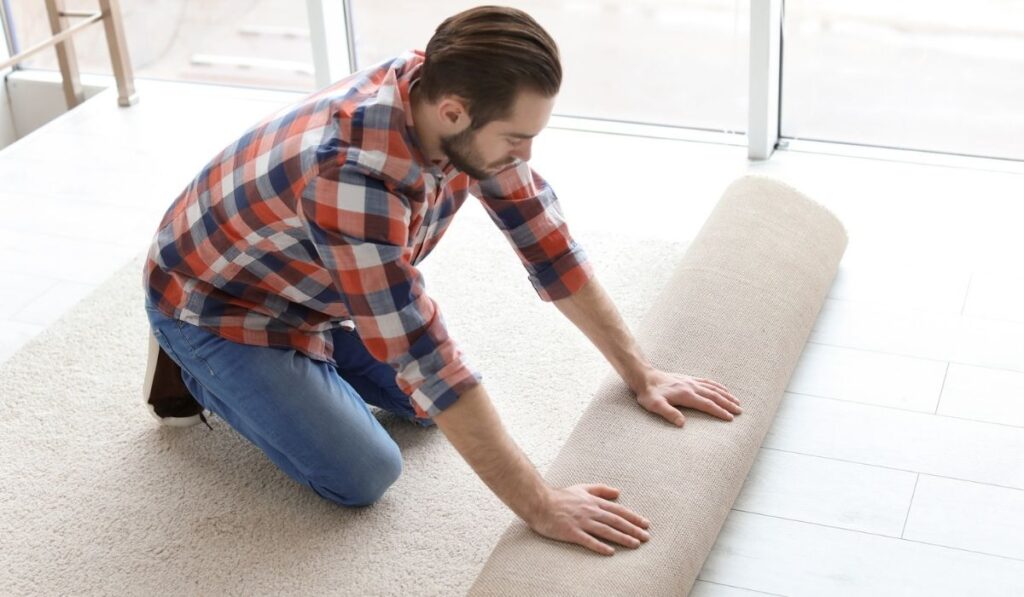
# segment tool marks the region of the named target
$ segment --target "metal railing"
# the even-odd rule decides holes
[[[133,73],[128,54],[119,4],[119,0],[97,0],[100,11],[64,11],[64,0],[45,0],[52,36],[0,63],[0,70],[19,64],[29,57],[50,47],[55,47],[63,83],[64,93],[69,110],[85,100],[72,36],[95,23],[103,22],[113,72],[118,91],[118,105],[125,107],[135,104],[139,99],[135,91]],[[73,18],[85,19],[73,25],[68,22]],[[4,14],[6,28],[8,15]]]

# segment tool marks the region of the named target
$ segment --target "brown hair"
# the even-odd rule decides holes
[[[491,121],[507,117],[511,113],[517,94],[523,90],[534,91],[546,97],[553,97],[559,90],[562,74],[557,46],[548,33],[528,13],[509,7],[481,6],[456,14],[442,22],[427,45],[419,85],[426,100],[433,102],[448,94],[456,95],[466,100],[473,129],[477,129]]]

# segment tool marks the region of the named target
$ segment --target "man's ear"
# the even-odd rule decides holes
[[[460,131],[469,124],[470,119],[468,111],[468,102],[459,96],[451,95],[443,97],[437,106],[438,114],[441,120],[442,126],[453,131]]]

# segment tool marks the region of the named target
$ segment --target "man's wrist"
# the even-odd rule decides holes
[[[639,362],[633,366],[622,376],[624,381],[633,392],[639,394],[653,384],[653,376],[658,370],[648,362]]]
[[[550,500],[551,487],[541,478],[526,498],[520,511],[515,513],[531,527],[537,519],[541,516],[543,512],[547,511]]]
[[[482,384],[478,384],[465,392],[450,406],[434,416],[434,421],[455,448],[488,487],[519,517],[530,522],[545,510],[549,501],[549,487],[543,478],[504,428]]]

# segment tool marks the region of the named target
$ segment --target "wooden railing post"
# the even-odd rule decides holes
[[[138,97],[135,91],[133,72],[128,54],[121,13],[119,0],[98,0],[103,16],[103,20],[112,67],[118,90],[118,103],[122,108],[137,103]]]
[[[56,51],[63,84],[63,89],[68,109],[72,109],[84,101],[85,97],[81,84],[76,54],[74,50],[73,38],[69,37],[55,44]],[[57,35],[68,29],[68,19],[62,14],[64,11],[63,0],[45,0],[46,8],[52,34]]]
[[[64,0],[44,0],[52,33],[50,37],[15,55],[0,61],[0,71],[23,62],[30,57],[51,47],[56,50],[67,105],[70,110],[85,100],[73,39],[74,35],[99,21],[103,22],[114,76],[118,91],[118,105],[126,107],[137,103],[138,99],[135,89],[133,72],[128,53],[121,12],[118,0],[97,0],[101,10],[97,12],[77,11],[65,11]],[[73,26],[69,26],[68,17],[84,19]]]

